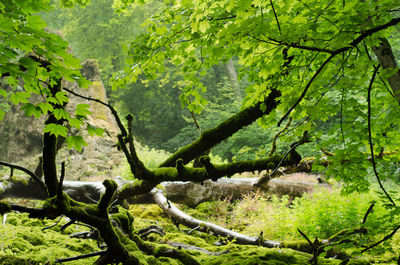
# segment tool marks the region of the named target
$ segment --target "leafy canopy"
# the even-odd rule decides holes
[[[201,0],[194,1],[176,0],[165,0],[163,9],[145,21],[146,31],[130,44],[128,66],[123,74],[119,74],[115,81],[114,86],[136,81],[142,73],[149,78],[157,78],[172,64],[179,69],[184,79],[176,83],[181,89],[181,103],[196,113],[200,113],[207,102],[203,99],[207,89],[201,81],[208,68],[233,58],[237,60],[240,67],[240,77],[248,80],[243,108],[265,99],[273,88],[281,93],[279,105],[273,113],[261,119],[260,124],[267,128],[279,125],[290,116],[295,121],[286,137],[288,141],[302,134],[305,130],[313,132],[315,149],[325,148],[335,154],[326,173],[344,179],[349,191],[368,189],[371,170],[368,136],[367,92],[373,69],[379,64],[373,53],[373,48],[379,46],[381,38],[390,38],[399,29],[398,4],[393,0],[371,1],[328,1],[306,0],[299,1],[219,0],[215,1]],[[399,107],[386,81],[393,71],[381,70],[372,90],[371,127],[375,153],[383,151],[395,153],[381,161],[378,169],[393,167],[400,157],[396,151],[399,144],[397,135],[399,116]],[[385,170],[384,177],[390,177],[393,171]],[[128,8],[132,1],[119,1]]]
[[[66,93],[60,90],[55,93],[50,88],[60,85],[61,79],[72,82],[77,82],[79,86],[84,87],[88,86],[88,81],[83,78],[79,70],[81,68],[80,61],[67,51],[69,45],[60,36],[47,30],[46,24],[38,14],[40,12],[47,12],[54,8],[49,0],[29,1],[0,1],[0,72],[2,85],[0,89],[0,93],[2,104],[0,110],[0,121],[4,116],[9,102],[15,104],[22,104],[22,108],[28,116],[33,116],[37,118],[51,112],[58,121],[63,121],[79,129],[90,112],[87,105],[78,104],[75,115],[69,114],[62,106],[69,101]],[[68,137],[68,129],[60,123],[48,123],[43,131],[58,136]],[[86,144],[80,136],[69,136],[67,140],[68,146],[73,146],[79,150]],[[76,3],[83,5],[83,1],[63,1],[67,6]],[[33,103],[30,97],[40,98]]]

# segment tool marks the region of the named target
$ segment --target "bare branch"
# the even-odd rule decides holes
[[[272,0],[270,0],[270,2],[275,18],[275,19],[277,23],[278,29],[281,36],[282,34],[282,33],[279,21],[274,7]]]
[[[34,173],[27,169],[23,167],[18,165],[5,162],[1,161],[0,160],[0,165],[6,166],[12,168],[12,169],[16,169],[24,172],[30,176],[46,193],[48,193],[46,185],[44,183],[40,177],[39,177]]]
[[[374,173],[380,187],[390,201],[393,206],[397,206],[393,200],[384,187],[381,181],[376,168],[376,164],[373,147],[371,127],[371,93],[373,82],[374,84],[375,77],[377,73],[380,66],[379,64],[377,67],[373,67],[375,68],[371,79],[369,84],[368,91],[367,99],[368,107],[368,131],[369,143],[371,155],[371,162],[373,167]]]
[[[391,233],[387,235],[382,239],[368,247],[367,247],[360,252],[362,253],[366,251],[375,247],[385,241],[389,239],[396,234],[396,232],[400,229],[400,225],[398,225]]]
[[[321,65],[314,74],[307,84],[302,93],[298,99],[295,103],[286,113],[279,121],[277,125],[279,127],[281,124],[290,114],[295,108],[302,100],[305,96],[309,88],[313,82],[323,69],[333,57],[334,57],[339,53],[335,53],[331,55],[321,64]]]

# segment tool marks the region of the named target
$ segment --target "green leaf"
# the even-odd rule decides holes
[[[263,112],[265,112],[267,108],[266,104],[265,103],[261,103],[260,106],[260,110]]]
[[[66,93],[66,92],[59,91],[61,92],[57,92],[55,96],[56,100],[57,98],[58,103],[62,105],[64,103],[68,102],[68,97]]]
[[[82,136],[73,135],[68,137],[67,136],[66,140],[68,148],[74,148],[78,151],[80,152],[84,146],[88,146],[87,142],[84,140]]]
[[[104,136],[102,135],[106,132],[103,129],[89,124],[87,126],[87,130],[90,136],[94,136],[95,135],[100,136]]]
[[[76,118],[73,118],[69,119],[69,121],[70,125],[78,129],[81,129],[79,128],[83,125],[83,121],[80,119]]]
[[[200,32],[204,33],[211,27],[209,22],[206,20],[204,20],[199,23],[199,28]]]
[[[41,111],[40,107],[34,105],[30,103],[26,103],[20,108],[25,111],[25,115],[29,117],[30,116],[34,115],[37,119],[42,115],[42,111]]]
[[[62,125],[52,123],[45,125],[44,131],[45,133],[49,133],[58,137],[58,136],[67,137],[68,129]]]
[[[5,99],[7,97],[7,93],[4,89],[0,89],[0,96],[3,96]]]
[[[69,119],[70,117],[70,116],[64,109],[58,108],[56,109],[54,109],[53,113],[55,117],[57,120],[64,119]]]
[[[16,92],[10,96],[10,100],[16,105],[20,103],[29,103],[28,98],[30,97],[30,93],[26,92]]]
[[[33,27],[37,29],[42,29],[46,27],[47,25],[42,19],[40,16],[32,15],[28,16],[27,16],[26,20],[27,20],[29,26]]]
[[[89,110],[90,106],[89,104],[78,104],[76,107],[75,114],[76,116],[87,117],[87,116],[92,114],[93,113]]]
[[[41,109],[41,110],[43,114],[45,114],[50,111],[53,111],[53,107],[52,105],[48,103],[41,102],[36,105]]]

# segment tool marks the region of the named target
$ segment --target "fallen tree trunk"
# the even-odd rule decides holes
[[[343,240],[356,234],[364,234],[368,232],[366,228],[345,229],[327,239],[317,240],[311,245],[307,240],[287,241],[283,241],[281,242],[269,240],[264,240],[262,236],[258,237],[245,235],[225,228],[209,222],[200,220],[186,214],[180,210],[165,197],[162,190],[155,188],[150,192],[155,203],[172,219],[177,223],[181,224],[200,232],[211,233],[217,236],[221,236],[233,240],[236,244],[247,245],[256,245],[269,248],[288,248],[307,253],[316,253],[317,257],[323,250],[323,247],[335,243],[339,243]],[[327,253],[326,257],[329,257],[342,260],[351,260],[353,257],[344,252],[340,248],[336,248],[333,246]]]
[[[187,182],[166,182],[162,183],[166,192],[168,200],[184,204],[192,207],[204,201],[217,200],[228,198],[235,200],[242,198],[244,194],[261,190],[274,194],[279,195],[300,196],[305,193],[311,191],[315,188],[316,184],[312,183],[297,181],[278,179],[272,179],[267,183],[259,187],[257,184],[260,178],[222,178],[217,181],[208,180],[201,183]]]
[[[175,206],[169,202],[165,196],[163,195],[163,191],[155,188],[151,191],[152,197],[159,207],[162,208],[165,213],[179,223],[202,232],[212,232],[217,235],[218,235],[232,239],[236,239],[236,243],[240,244],[253,245],[259,245],[271,248],[280,246],[279,242],[271,241],[267,241],[259,242],[259,238],[241,234],[233,231],[211,223],[204,221],[199,220],[188,215],[181,211]]]
[[[312,191],[317,184],[298,181],[276,179],[272,179],[267,183],[259,187],[257,184],[260,178],[222,178],[217,181],[208,180],[201,183],[187,182],[163,182],[162,185],[164,186],[168,200],[178,203],[182,203],[191,207],[195,206],[201,202],[206,201],[228,198],[235,200],[240,198],[245,194],[259,190],[270,192],[274,194],[281,195],[299,196],[306,192]],[[26,181],[25,179],[9,178],[0,183],[0,199],[7,198],[45,199],[47,194],[38,183],[33,181]],[[63,181],[63,188],[64,192],[76,200],[89,203],[98,201],[102,193],[104,193],[105,189],[101,182]],[[129,199],[133,203],[154,203],[151,194],[146,194]],[[116,181],[121,188],[127,181],[117,177]]]

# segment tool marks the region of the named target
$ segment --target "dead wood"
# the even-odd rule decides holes
[[[178,203],[182,203],[192,207],[195,206],[201,202],[228,198],[233,200],[242,198],[244,194],[261,190],[275,194],[280,195],[299,196],[304,193],[312,191],[317,184],[313,183],[289,180],[277,179],[272,179],[267,183],[260,187],[256,186],[260,178],[222,178],[217,181],[207,180],[201,183],[187,182],[163,182],[162,185],[164,186],[168,200]],[[22,180],[21,179],[9,178],[0,182],[0,199],[11,198],[37,199],[39,200],[46,199],[47,195],[37,182]],[[63,181],[63,191],[72,198],[79,201],[89,203],[94,203],[98,201],[102,193],[104,193],[105,189],[101,182]],[[152,195],[150,193],[135,197],[128,200],[132,203],[154,203]],[[117,177],[117,182],[120,187],[129,182]]]

